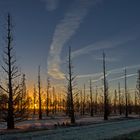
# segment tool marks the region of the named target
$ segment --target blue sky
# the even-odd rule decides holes
[[[4,44],[4,28],[5,18],[7,13],[10,12],[13,18],[14,30],[14,45],[16,49],[16,55],[18,59],[18,63],[20,66],[22,71],[26,74],[28,82],[37,81],[37,71],[38,65],[41,65],[42,73],[42,81],[46,82],[46,74],[48,73],[55,83],[63,79],[67,68],[66,63],[68,49],[68,45],[72,47],[72,59],[74,67],[74,72],[77,77],[78,84],[82,85],[87,82],[90,78],[93,80],[93,85],[102,85],[102,52],[104,51],[106,55],[107,70],[109,74],[108,79],[111,87],[116,88],[119,81],[123,88],[123,68],[126,67],[129,79],[128,78],[128,83],[131,88],[135,87],[136,81],[137,71],[140,67],[140,7],[140,0],[0,0],[0,47],[2,51]]]

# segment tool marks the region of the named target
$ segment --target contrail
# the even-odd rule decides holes
[[[82,47],[82,48],[72,52],[72,58],[78,57],[78,56],[90,53],[91,52],[101,50],[108,49],[112,49],[122,44],[126,43],[130,41],[132,41],[136,39],[136,37],[131,35],[131,36],[129,35],[128,37],[128,35],[124,37],[123,36],[119,37],[112,38],[112,37],[108,40],[101,40],[103,41],[96,42],[92,44],[90,44],[86,46]]]
[[[133,65],[120,68],[113,69],[108,71],[107,72],[106,76],[108,76],[112,74],[118,74],[123,72],[123,70],[127,69],[128,70],[133,69],[140,68],[140,67],[139,63],[138,65]],[[92,78],[90,77],[95,78],[91,81],[94,83],[99,81],[103,79],[103,74],[101,71],[100,73],[88,74],[82,75],[78,75],[77,78]],[[122,79],[125,77],[123,76],[119,77],[113,79],[110,79],[109,82]],[[132,77],[138,75],[135,73],[134,74],[130,74],[126,76],[128,77]]]
[[[91,6],[96,4],[96,3],[100,1],[101,0],[76,0],[74,4],[72,6],[64,16],[64,20],[63,18],[56,27],[50,48],[50,49],[47,66],[48,70],[48,74],[54,78],[57,79],[62,79],[64,78],[64,74],[62,73],[60,68],[61,62],[60,56],[61,54],[62,49],[67,41],[75,34],[81,23],[84,19],[88,13],[89,10]]]

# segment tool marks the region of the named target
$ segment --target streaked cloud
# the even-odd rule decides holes
[[[106,61],[109,62],[116,62],[120,59],[116,58],[106,58]],[[95,57],[96,60],[103,61],[103,58],[101,57]]]
[[[46,4],[46,8],[48,11],[52,11],[56,10],[58,6],[59,0],[41,0],[44,1]]]
[[[100,76],[104,73],[96,73],[92,74],[88,74],[82,75],[78,75],[77,78],[91,78],[89,77],[95,78]]]
[[[126,69],[127,70],[140,68],[140,64],[136,65],[133,65],[120,68],[115,69],[108,71],[112,74],[116,74],[121,73]]]
[[[118,77],[113,79],[109,79],[108,82],[110,82],[123,79],[126,77],[124,76],[120,76],[122,77]],[[137,73],[132,73],[134,74],[129,74],[126,76],[127,78],[132,77],[137,75]]]
[[[134,36],[127,36],[125,37],[116,37],[112,38],[112,37],[108,40],[104,40],[91,44],[88,45],[83,47],[80,49],[72,52],[72,58],[78,57],[78,56],[90,53],[91,52],[95,51],[108,49],[112,49],[120,45],[128,42],[129,41],[135,40],[137,38]],[[111,62],[111,59],[110,60]]]
[[[74,4],[72,6],[64,16],[64,17],[59,23],[56,27],[56,29],[55,29],[52,41],[50,48],[50,49],[47,66],[48,70],[48,74],[54,78],[59,79],[63,79],[64,77],[63,71],[62,73],[60,68],[61,64],[61,60],[60,57],[62,49],[66,43],[66,42],[70,40],[70,38],[74,35],[87,14],[91,6],[95,4],[101,0],[93,0],[95,1],[89,0],[76,0]]]
[[[140,68],[140,67],[139,63],[138,65],[127,66],[125,67],[114,69],[111,70],[106,72],[107,73],[106,76],[112,75],[115,74],[119,74],[123,73],[123,72],[126,68],[127,70],[136,69]],[[103,74],[101,71],[100,73],[88,74],[82,75],[78,75],[77,78],[92,78],[92,83],[95,83],[101,81],[103,78]],[[112,79],[108,79],[109,83],[110,82],[122,79],[125,77],[123,76],[119,77],[117,77]],[[137,75],[137,73],[132,73],[134,74],[128,74],[127,77],[132,77]]]

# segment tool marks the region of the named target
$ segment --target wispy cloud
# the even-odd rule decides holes
[[[128,70],[133,69],[140,68],[140,64],[136,65],[133,65],[120,68],[114,69],[109,71],[110,73],[115,74],[122,73],[126,68]]]
[[[120,59],[114,58],[106,58],[106,61],[109,62],[116,62]],[[96,60],[103,61],[103,58],[101,57],[95,57]]]
[[[72,58],[78,57],[78,56],[90,53],[91,52],[101,50],[109,49],[113,48],[112,49],[120,45],[128,42],[129,41],[134,40],[137,38],[133,36],[127,36],[125,37],[116,37],[112,38],[112,36],[109,40],[105,40],[101,41],[85,46],[78,50],[72,52]]]
[[[124,76],[120,76],[122,77],[118,77],[113,79],[109,79],[108,82],[110,82],[123,79],[126,77]],[[132,73],[134,74],[130,74],[126,76],[127,78],[132,77],[137,75],[137,73]]]
[[[124,73],[122,72],[126,69],[129,70],[134,69],[138,68],[136,69],[140,68],[140,67],[139,63],[138,65],[127,66],[125,67],[114,69],[111,70],[106,72],[108,74],[105,76],[108,76],[112,74],[113,76],[113,74],[117,74]],[[103,74],[101,71],[100,73],[88,74],[82,75],[78,75],[77,78],[92,78],[92,82],[95,83],[103,79]],[[125,77],[123,76],[119,77],[117,77],[113,79],[109,79],[109,83],[110,82],[122,79]],[[137,73],[132,73],[134,74],[128,74],[127,77],[132,77],[137,75]]]
[[[48,69],[48,74],[54,78],[58,79],[62,79],[64,78],[64,74],[62,73],[60,68],[61,62],[60,57],[62,49],[67,41],[75,34],[81,23],[84,19],[88,12],[90,7],[95,4],[101,0],[93,0],[95,1],[89,0],[76,0],[75,2],[70,9],[64,16],[64,17],[56,27],[52,41],[52,43],[50,47],[50,51],[49,54],[47,67]]]
[[[58,6],[59,0],[41,0],[44,1],[46,4],[46,8],[48,11],[52,11],[56,10]]]
[[[78,75],[77,78],[90,78],[90,77],[94,78],[98,77],[102,75],[102,73],[95,73],[93,74],[88,74],[82,75]]]

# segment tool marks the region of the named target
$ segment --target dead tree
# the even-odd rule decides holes
[[[128,99],[127,86],[127,78],[126,69],[124,70],[125,74],[124,72],[125,76],[124,75],[125,78],[125,117],[128,117]]]
[[[90,115],[93,116],[93,96],[92,93],[93,95],[92,90],[92,82],[90,78]]]
[[[50,84],[50,80],[48,76],[47,81],[47,92],[46,105],[46,116],[49,116],[49,94]]]
[[[67,90],[67,94],[66,99],[67,97],[66,102],[66,116],[67,114],[70,118],[70,97],[69,86],[68,84]]]
[[[117,91],[115,89],[114,94],[114,114],[118,113],[117,112]]]
[[[25,80],[26,82],[25,74],[22,75],[21,89],[21,101],[20,99],[21,105],[21,110],[25,107],[23,106],[25,102],[25,100],[27,96],[26,85]]]
[[[106,77],[106,69],[105,58],[105,54],[103,51],[103,68],[104,82],[104,120],[108,120],[108,115],[109,111],[108,104],[108,87]]]
[[[119,113],[121,116],[122,112],[122,100],[120,87],[120,83],[118,83],[118,88],[119,100]]]
[[[39,102],[39,118],[41,121],[42,117],[42,104],[41,91],[41,86],[40,73],[40,65],[38,68],[38,88]]]
[[[85,102],[85,100],[86,96],[85,98],[86,94],[85,96],[86,90],[85,92],[86,88],[85,83],[84,85],[83,98],[83,113],[81,114],[85,115],[85,106],[86,108]]]
[[[56,106],[57,104],[56,96],[55,91],[55,87],[53,87],[53,114],[56,114],[57,108]]]
[[[75,76],[73,76],[72,68],[71,53],[71,47],[69,47],[69,51],[68,62],[68,76],[66,76],[66,78],[68,82],[68,98],[69,106],[70,110],[69,111],[72,125],[74,123],[75,123],[74,107],[73,92],[73,83],[75,79]]]
[[[80,114],[82,117],[83,113],[83,100],[82,89],[80,92]]]
[[[21,83],[19,89],[19,94],[14,100],[14,105],[16,105],[16,102],[19,102],[19,105],[20,109],[16,111],[15,109],[15,114],[14,112],[16,119],[17,117],[19,121],[20,118],[21,120],[27,118],[29,113],[28,112],[29,109],[28,104],[27,90],[26,87],[26,77],[24,73],[22,76]]]
[[[136,102],[137,105],[137,101],[138,99],[139,106],[140,104],[140,70],[138,70],[138,75],[136,89],[137,87],[137,92],[136,90],[137,94],[136,98],[139,98],[137,99]],[[140,114],[140,106],[139,107],[137,112],[139,112]]]
[[[6,46],[4,52],[3,59],[3,63],[2,68],[4,71],[6,78],[6,86],[3,84],[4,85],[0,85],[1,90],[3,90],[7,96],[7,110],[4,115],[5,115],[5,119],[7,123],[7,128],[9,129],[13,129],[15,126],[15,122],[17,119],[21,119],[22,116],[20,115],[24,112],[20,109],[18,111],[18,105],[20,101],[22,92],[21,91],[21,87],[19,82],[18,81],[19,76],[20,76],[17,65],[16,64],[16,59],[14,53],[13,42],[13,38],[12,31],[13,27],[12,25],[11,18],[10,14],[8,14],[7,19],[7,25],[6,30],[7,28],[6,35]],[[19,116],[18,117],[18,118],[15,117]],[[23,98],[22,99],[23,101]]]
[[[136,87],[138,91],[139,96],[140,94],[140,70],[138,70],[138,75],[137,82],[137,86]]]
[[[135,99],[134,110],[137,115],[138,113],[138,98],[137,91],[135,91]]]
[[[34,87],[33,97],[34,109],[33,113],[35,116],[36,112],[36,98],[37,94],[36,91],[37,93],[36,88],[34,84]]]
[[[97,109],[98,103],[97,99],[98,101],[98,94],[97,87],[96,85],[96,89],[95,100],[95,114],[97,114]]]

